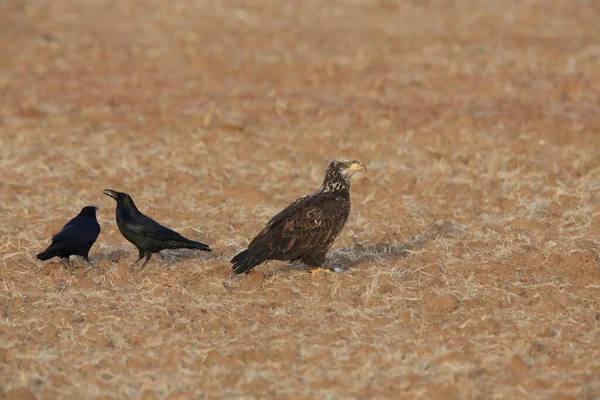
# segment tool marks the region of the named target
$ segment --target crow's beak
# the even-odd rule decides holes
[[[114,191],[109,189],[105,189],[104,191],[103,189],[103,193],[108,196],[113,198],[113,199],[117,200],[117,192]]]
[[[93,206],[96,211],[98,210],[98,206]]]
[[[350,169],[354,171],[367,171],[367,168],[365,164],[359,163],[358,162],[351,165]]]

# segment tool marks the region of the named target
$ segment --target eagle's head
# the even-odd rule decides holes
[[[350,178],[358,171],[365,171],[368,169],[365,165],[358,161],[349,157],[336,157],[330,162],[325,174],[325,179],[321,188],[322,191],[334,191],[349,190],[350,184]]]
[[[367,171],[367,166],[358,161],[349,157],[336,157],[330,162],[329,167],[334,169],[344,176],[350,177],[354,175],[358,171]]]

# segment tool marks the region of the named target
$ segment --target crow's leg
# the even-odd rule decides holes
[[[145,266],[150,260],[152,256],[153,255],[149,252],[148,251],[145,255],[146,259],[145,261],[140,268],[141,269],[143,269]]]
[[[67,257],[61,257],[62,261],[65,263],[69,270],[71,270],[73,269],[72,265],[70,261],[70,256],[65,256]]]
[[[88,253],[87,253],[82,256],[85,262],[87,262],[90,266],[94,267],[96,265],[94,264],[89,260],[89,256]]]
[[[143,249],[139,248],[138,249],[139,255],[137,260],[129,266],[132,268],[137,265],[142,258],[144,258],[145,253]]]

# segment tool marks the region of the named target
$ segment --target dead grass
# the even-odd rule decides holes
[[[0,394],[7,398],[138,398],[142,399],[257,398],[596,399],[600,394],[598,247],[600,168],[600,54],[597,43],[600,10],[594,2],[448,2],[438,3],[374,1],[332,2],[213,2],[180,3],[91,0],[84,2],[15,0],[0,4],[0,235]],[[272,262],[245,277],[230,279],[229,261],[279,208],[319,186],[327,160],[340,154],[355,157],[369,165],[369,172],[352,183],[353,214],[327,260],[330,265],[344,268],[344,273],[309,276],[296,266]],[[119,234],[114,221],[114,203],[100,192],[106,187],[129,192],[144,212],[193,238],[213,244],[211,255],[182,251],[155,258],[144,271],[128,272],[137,252]],[[102,231],[91,256],[98,266],[70,269],[56,262],[40,263],[33,257],[80,207],[97,204]]]

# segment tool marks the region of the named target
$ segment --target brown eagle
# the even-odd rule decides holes
[[[326,254],[336,238],[342,230],[350,213],[350,181],[355,172],[361,170],[366,171],[365,165],[351,158],[345,157],[337,157],[330,162],[325,174],[324,181],[318,190],[312,194],[301,197],[274,216],[251,242],[247,249],[236,255],[231,261],[234,274],[248,273],[255,267],[268,260],[294,261],[299,260],[311,268],[313,274],[317,272],[325,262]]]

